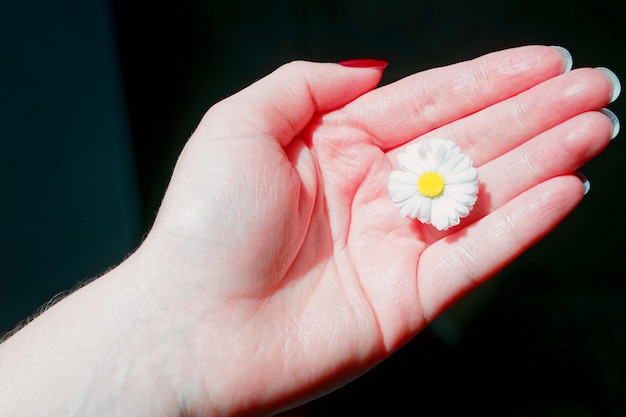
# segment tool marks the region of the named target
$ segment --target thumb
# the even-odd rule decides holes
[[[342,106],[376,87],[388,62],[377,60],[349,60],[336,64],[299,61],[288,63],[246,88],[213,106],[205,115],[197,130],[211,126],[207,136],[235,136],[255,134],[265,134],[278,140],[281,146],[287,145],[306,125],[316,113],[331,110]]]

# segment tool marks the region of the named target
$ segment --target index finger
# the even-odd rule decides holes
[[[360,128],[371,136],[371,140],[383,150],[394,148],[425,133],[511,97],[555,76],[567,71],[571,68],[571,57],[565,49],[558,47],[536,46],[525,46],[487,54],[476,59],[418,73],[365,94],[346,106],[344,110],[347,114]]]

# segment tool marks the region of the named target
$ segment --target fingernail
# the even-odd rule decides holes
[[[575,175],[581,180],[583,187],[583,195],[587,195],[590,190],[591,186],[589,181],[584,175],[579,172],[576,172]]]
[[[564,73],[568,72],[572,69],[573,63],[573,59],[571,54],[566,48],[559,46],[554,45],[550,47],[554,49],[557,51],[563,56],[564,62]]]
[[[612,91],[611,96],[610,103],[614,102],[617,99],[621,92],[621,84],[618,78],[614,72],[607,68],[603,67],[596,67],[596,69],[604,74],[611,81],[612,85]]]
[[[615,138],[618,134],[620,130],[620,123],[618,117],[610,110],[606,108],[603,108],[598,111],[600,112],[609,118],[611,122],[613,127],[612,130],[611,140]]]
[[[388,65],[387,61],[376,59],[350,59],[348,60],[344,60],[337,63],[345,67],[358,68],[385,69]]]

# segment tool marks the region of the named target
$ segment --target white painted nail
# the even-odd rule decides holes
[[[571,54],[566,48],[559,46],[553,45],[551,47],[559,52],[563,56],[564,60],[564,73],[568,72],[572,69],[573,63],[573,59]]]
[[[617,99],[621,92],[621,84],[618,78],[614,72],[609,69],[605,67],[596,67],[596,69],[604,74],[611,81],[612,85],[612,91],[610,101],[610,103],[614,102]]]
[[[615,138],[618,134],[620,130],[620,122],[617,116],[610,110],[606,108],[603,108],[598,111],[600,112],[609,118],[613,126],[612,131],[611,140]]]
[[[590,190],[591,186],[589,181],[584,175],[579,172],[576,172],[575,175],[581,180],[583,188],[583,194],[586,195]]]

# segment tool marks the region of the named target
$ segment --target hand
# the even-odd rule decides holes
[[[136,308],[121,308],[133,351],[152,352],[145,368],[158,368],[160,387],[177,407],[197,415],[234,415],[275,411],[320,395],[363,373],[404,344],[455,300],[490,277],[556,226],[582,199],[585,187],[573,172],[604,149],[611,139],[613,123],[598,110],[609,103],[615,86],[604,73],[590,68],[564,73],[565,59],[555,48],[532,46],[498,52],[467,62],[423,72],[378,89],[382,68],[353,68],[335,64],[291,63],[211,108],[183,150],[153,228],[139,250],[111,274],[106,288],[122,288]],[[397,155],[408,143],[428,137],[451,138],[473,161],[479,172],[480,186],[478,205],[460,225],[445,232],[399,216],[387,192],[388,175],[397,165]]]
[[[235,403],[241,408],[271,407],[326,388],[327,382],[344,382],[372,366],[410,339],[450,303],[492,275],[553,228],[582,199],[583,187],[578,177],[570,174],[609,144],[613,125],[597,110],[610,101],[612,85],[598,70],[582,69],[560,76],[565,64],[561,55],[552,48],[528,47],[488,55],[477,60],[421,73],[374,91],[382,70],[346,68],[331,64],[292,63],[211,109],[183,151],[153,231],[143,249],[157,264],[156,298],[169,297],[166,317],[182,313],[191,319],[185,323],[185,338],[192,342],[187,353],[199,364],[213,364],[198,376],[213,382],[194,401],[213,400],[211,407]],[[452,138],[475,161],[481,180],[479,203],[469,219],[445,234],[399,216],[388,195],[387,180],[398,154],[408,142],[426,137]],[[185,274],[172,270],[171,265],[185,265]]]

